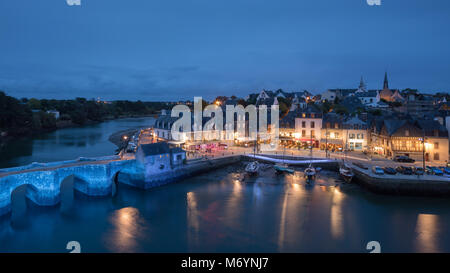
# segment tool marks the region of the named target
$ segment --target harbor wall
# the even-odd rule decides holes
[[[118,180],[121,183],[136,187],[143,189],[148,189],[179,181],[186,178],[203,173],[215,170],[221,167],[240,162],[241,158],[240,154],[233,156],[204,160],[197,160],[187,161],[187,164],[182,165],[166,171],[152,174],[150,174],[138,169],[131,171],[126,170],[119,175]]]
[[[424,175],[420,176],[412,175],[376,175],[371,173],[370,170],[362,170],[356,167],[352,167],[355,177],[352,181],[373,192],[382,194],[399,195],[424,196],[439,196],[446,197],[450,196],[450,179],[444,177],[440,177]]]
[[[260,162],[272,164],[277,163],[286,163],[290,166],[297,166],[306,167],[311,164],[315,167],[320,167],[324,169],[335,171],[339,170],[339,161],[334,159],[314,158],[299,157],[274,155],[268,154],[261,154],[255,155],[250,154],[242,156],[247,160],[256,160]]]

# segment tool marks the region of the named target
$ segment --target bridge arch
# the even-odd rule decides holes
[[[22,184],[14,186],[10,190],[10,203],[11,225],[13,227],[20,228],[28,225],[26,216],[28,211],[27,199],[28,199],[27,195],[33,190],[31,184]]]

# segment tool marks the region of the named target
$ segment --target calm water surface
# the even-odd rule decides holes
[[[92,157],[108,155],[113,155],[117,147],[108,140],[109,136],[114,133],[122,130],[153,126],[155,118],[147,117],[149,118],[136,118],[113,120],[93,125],[81,127],[63,129],[55,131],[51,133],[38,135],[30,138],[25,138],[9,142],[0,148],[1,157],[0,158],[0,168],[4,168],[25,165],[35,162],[48,162],[75,159],[79,157]]]
[[[169,185],[147,191],[139,190],[120,185],[114,197],[95,199],[73,194],[73,181],[65,180],[62,186],[62,201],[59,206],[50,208],[38,208],[26,202],[23,189],[16,190],[12,202],[13,210],[12,215],[0,219],[0,252],[68,252],[65,245],[70,241],[80,241],[82,252],[368,252],[365,248],[368,241],[380,241],[382,252],[450,252],[450,200],[441,198],[400,197],[377,195],[365,191],[354,185],[343,184],[334,172],[323,171],[314,186],[307,186],[300,171],[294,175],[278,176],[270,172],[263,176],[243,180],[242,165],[235,165]],[[54,160],[67,159],[63,155],[91,156],[107,154],[114,147],[107,143],[109,126],[121,130],[131,126],[141,126],[134,120],[129,122],[115,121],[90,127],[96,134],[92,135],[81,128],[71,129],[73,133],[57,132],[33,141],[31,145],[32,154],[14,158],[15,162],[48,158]]]

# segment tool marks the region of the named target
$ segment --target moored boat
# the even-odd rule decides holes
[[[290,173],[290,174],[294,173],[294,169],[290,168],[289,168],[287,164],[276,164],[273,166],[274,168],[277,172],[278,173]]]
[[[260,167],[258,162],[257,161],[253,161],[253,162],[248,163],[246,167],[245,168],[245,172],[246,170],[247,174],[252,175],[256,175],[258,173],[259,167]]]
[[[354,175],[350,167],[345,164],[342,164],[339,169],[340,176],[347,182],[351,182],[352,179]]]
[[[311,181],[315,179],[316,177],[316,173],[317,173],[315,169],[312,165],[311,163],[308,168],[306,168],[304,173],[306,178],[307,178],[308,181]]]

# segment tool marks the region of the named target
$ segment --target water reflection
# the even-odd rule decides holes
[[[84,252],[306,252],[366,252],[365,243],[374,240],[382,242],[383,252],[423,252],[450,251],[450,237],[444,232],[450,224],[450,203],[448,199],[404,198],[371,194],[353,185],[335,187],[337,174],[321,172],[321,178],[312,186],[306,187],[303,176],[270,176],[239,180],[242,174],[236,166],[229,167],[187,179],[182,182],[144,191],[119,187],[117,197],[94,199],[75,195],[69,178],[61,187],[62,206],[43,210],[32,209],[26,212],[25,218],[29,223],[18,227],[8,221],[0,222],[0,252],[65,252],[65,243],[75,239],[82,244]]]
[[[439,252],[438,240],[439,236],[439,218],[437,215],[429,214],[419,214],[417,218],[417,222],[415,231],[417,236],[416,241],[416,245],[417,251],[430,253],[433,252]]]
[[[0,168],[4,168],[29,164],[33,162],[48,162],[75,159],[79,157],[94,157],[114,154],[117,147],[109,141],[109,136],[114,133],[122,130],[153,126],[155,119],[150,117],[147,118],[112,120],[97,124],[80,127],[62,129],[49,133],[39,135],[32,138],[23,138],[5,143],[0,143],[0,153],[2,156],[0,159]]]
[[[285,193],[284,196],[281,211],[279,225],[279,230],[278,245],[278,249],[281,253],[283,250],[285,238],[286,226],[286,215],[288,198],[288,194]]]
[[[194,192],[189,192],[186,194],[187,202],[187,217],[188,227],[187,231],[188,241],[189,247],[192,248],[198,245],[199,241],[199,231],[200,227],[199,216],[199,211],[198,211],[196,198]]]
[[[330,220],[331,226],[331,231],[333,238],[338,239],[344,238],[343,237],[344,232],[343,217],[342,204],[344,197],[344,196],[336,186],[332,192],[332,200]]]

